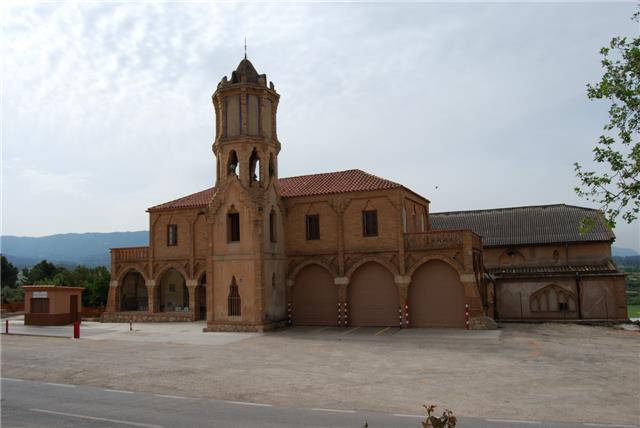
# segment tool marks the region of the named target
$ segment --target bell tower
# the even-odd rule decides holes
[[[276,128],[276,115],[279,97],[272,82],[267,83],[266,74],[259,74],[246,56],[229,77],[223,77],[212,97],[216,121],[216,136],[212,148],[216,161],[216,180],[214,196],[207,212],[209,249],[207,261],[207,327],[209,331],[229,330],[262,331],[284,321],[286,317],[285,275],[286,271],[284,224],[284,210],[278,186],[278,168],[277,159],[280,149]]]
[[[223,77],[212,97],[216,118],[216,137],[212,148],[217,160],[216,186],[230,175],[236,174],[245,187],[267,187],[269,181],[277,178],[277,156],[280,150],[280,144],[277,138],[276,125],[276,115],[279,98],[272,81],[267,87],[267,79],[265,74],[259,74],[249,60],[245,57],[231,74],[231,78]],[[240,153],[249,153],[249,156],[241,156]]]

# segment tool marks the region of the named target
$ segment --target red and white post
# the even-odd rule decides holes
[[[470,320],[469,309],[469,305],[467,304],[465,304],[465,326],[466,330],[469,330],[470,328]]]

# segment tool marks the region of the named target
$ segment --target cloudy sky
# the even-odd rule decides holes
[[[3,3],[2,7],[2,234],[34,236],[68,232],[143,230],[148,228],[147,207],[210,187],[216,174],[211,147],[214,137],[214,115],[210,97],[222,75],[229,75],[241,59],[246,35],[250,61],[273,82],[281,96],[279,111],[280,175],[285,176],[358,168],[401,183],[432,200],[432,212],[557,203],[593,206],[575,195],[574,161],[590,164],[591,150],[607,118],[607,103],[588,101],[584,84],[597,81],[601,74],[599,50],[615,35],[638,35],[637,24],[630,20],[636,3],[371,3],[104,3]],[[640,249],[639,225],[617,227],[617,246]]]

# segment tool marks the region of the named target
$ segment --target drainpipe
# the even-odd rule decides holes
[[[576,307],[578,315],[578,319],[582,319],[581,302],[581,285],[580,280],[581,280],[579,272],[576,272]]]

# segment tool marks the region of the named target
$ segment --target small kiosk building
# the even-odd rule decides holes
[[[25,312],[24,325],[64,325],[72,323],[76,321],[81,321],[81,307],[82,303],[81,296],[83,288],[79,287],[73,287],[49,285],[31,285],[27,286],[23,286],[25,297]]]

